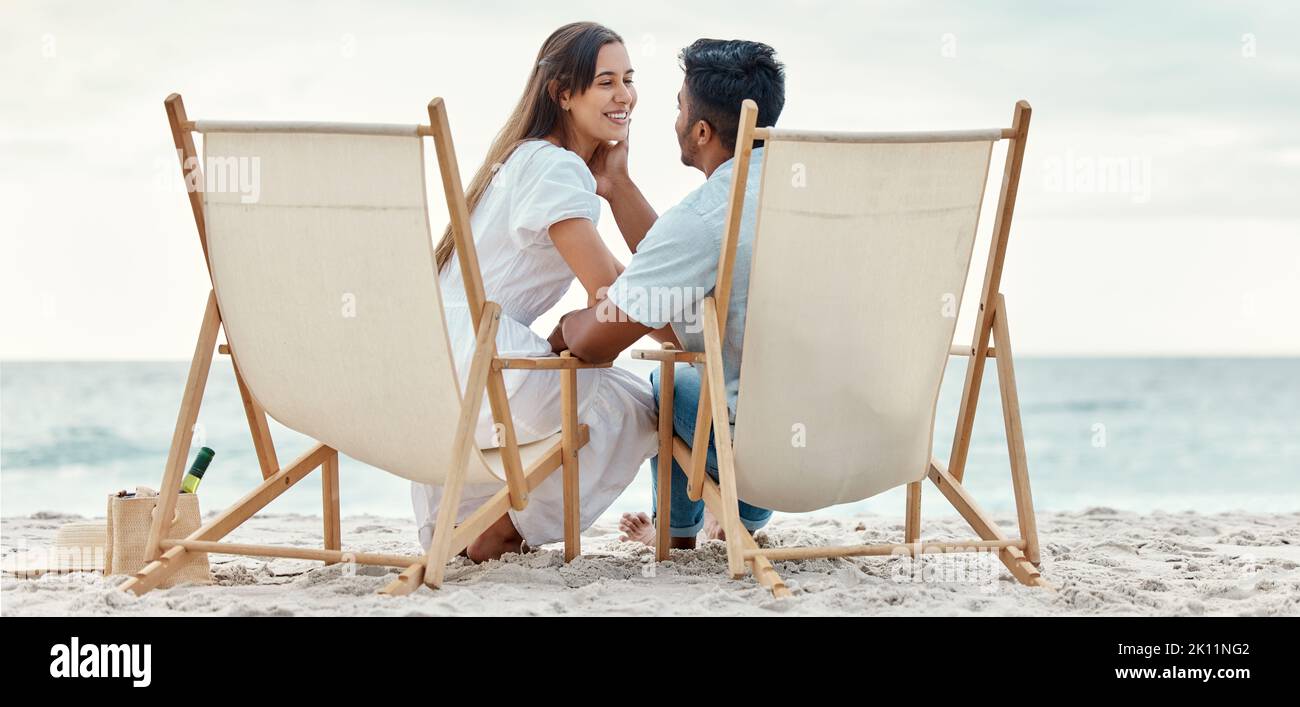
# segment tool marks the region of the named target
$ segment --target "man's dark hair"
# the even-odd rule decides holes
[[[681,51],[679,56],[690,101],[689,124],[703,119],[718,133],[722,146],[734,151],[742,100],[753,99],[758,107],[757,127],[774,126],[784,106],[784,65],[775,58],[775,50],[764,43],[740,40],[699,39]]]

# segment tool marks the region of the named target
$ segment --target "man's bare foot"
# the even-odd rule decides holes
[[[619,540],[623,542],[637,542],[653,548],[656,543],[656,526],[646,513],[623,513],[619,523],[619,530],[624,533]]]
[[[703,530],[702,531],[706,540],[720,540],[725,541],[726,537],[725,532],[721,525],[713,515],[706,508],[705,513]]]
[[[656,547],[657,531],[656,526],[650,517],[644,513],[625,513],[620,520],[619,527],[624,534],[619,541],[628,542],[638,542],[649,547]],[[669,549],[694,549],[696,545],[696,537],[670,537]]]

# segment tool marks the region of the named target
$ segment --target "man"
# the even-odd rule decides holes
[[[680,52],[685,77],[678,98],[677,132],[683,164],[701,170],[708,180],[677,205],[659,217],[627,174],[627,142],[619,143],[593,162],[600,195],[607,201],[634,256],[625,270],[597,305],[565,315],[550,338],[555,350],[569,349],[575,356],[591,362],[608,362],[645,335],[677,343],[687,351],[704,351],[701,306],[715,286],[734,164],[735,144],[742,100],[753,99],[758,107],[757,126],[774,126],[784,105],[784,70],[770,46],[752,41],[700,39]],[[748,290],[750,262],[763,151],[758,142],[752,154],[722,352],[730,415],[734,422]],[[705,520],[703,502],[689,500],[686,475],[674,461],[672,477],[670,523],[671,547],[692,549]],[[673,411],[675,433],[690,441],[693,437],[701,383],[698,369],[684,366],[676,370]],[[642,514],[625,514],[621,524],[626,539],[654,544],[653,520]],[[741,522],[751,532],[765,525],[772,512],[740,501]],[[717,480],[717,457],[712,438],[707,451],[707,473]],[[714,526],[707,536],[721,539],[721,530]],[[650,376],[658,399],[658,375]],[[652,462],[656,486],[658,458]]]

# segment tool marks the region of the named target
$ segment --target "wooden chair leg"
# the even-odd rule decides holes
[[[461,445],[461,453],[458,454],[444,487],[434,532],[426,557],[426,569],[424,573],[424,583],[431,588],[438,588],[442,583],[445,573],[446,563],[452,559],[450,551],[451,539],[455,529],[461,494],[469,458],[469,448]]]
[[[510,495],[512,507],[517,511],[522,510],[528,505],[528,489],[523,477],[522,463],[518,451],[518,445],[503,375],[500,370],[493,369],[488,374],[487,387],[488,397],[499,438],[498,445]]]
[[[1040,551],[1027,466],[1027,458],[1015,377],[1013,357],[1005,306],[1005,299],[1000,292],[996,299],[996,309],[993,320],[993,334],[997,347],[996,363],[1012,476],[1013,488],[1021,537],[1026,541],[1025,554],[1031,563],[1039,567],[1041,563]]]
[[[904,542],[909,543],[917,542],[920,537],[920,519],[922,483],[920,481],[907,484],[907,495],[905,515],[905,535]]]
[[[768,588],[775,598],[788,598],[791,593],[769,559],[760,555],[749,560],[750,567],[757,581],[763,586]],[[718,518],[723,511],[724,507],[718,485],[710,479],[706,479],[702,492],[702,497],[710,511]],[[742,526],[739,537],[743,550],[757,550],[758,546],[752,535]]]
[[[160,488],[157,509],[146,541],[145,560],[149,562],[157,560],[161,553],[159,542],[166,536],[170,528],[190,446],[194,426],[197,420],[220,328],[220,318],[215,293],[210,291],[181,403]]]
[[[656,561],[665,561],[670,558],[671,486],[673,473],[674,405],[675,365],[674,361],[664,361],[660,363],[658,424],[659,444],[657,467],[656,531]],[[673,345],[667,343],[662,346],[666,350],[674,349]]]
[[[564,368],[561,372],[563,474],[564,558],[565,562],[570,562],[581,554],[581,527],[579,485],[578,447],[576,434],[578,426],[577,417],[578,394],[577,389],[577,370]],[[564,351],[562,357],[570,357],[569,352]]]
[[[339,460],[337,451],[334,451],[325,461],[322,467],[322,490],[324,526],[323,530],[325,550],[341,550],[341,527],[339,489]]]
[[[263,479],[268,478],[279,470],[279,464],[270,431],[266,413],[253,398],[244,381],[232,354],[232,367],[246,415]]]
[[[411,565],[401,572],[398,577],[377,593],[388,596],[401,596],[410,594],[419,588],[423,582],[425,565],[421,562]]]
[[[472,454],[476,453],[474,434],[485,391],[492,358],[495,354],[495,339],[500,317],[500,306],[488,301],[484,306],[480,324],[476,333],[476,348],[469,370],[456,434],[450,459],[450,466],[445,483],[434,533],[427,553],[424,583],[432,589],[440,586],[445,575],[446,563],[452,559],[450,550],[468,465]]]
[[[930,478],[953,507],[982,539],[1004,541],[1008,539],[998,526],[975,502],[961,482],[956,480],[937,460],[932,459],[929,471]],[[1007,547],[998,552],[998,557],[1018,581],[1029,586],[1042,586],[1053,590],[1056,589],[1042,577],[1039,571],[1017,547]]]
[[[723,505],[723,515],[718,517],[726,535],[729,572],[734,579],[744,576],[745,566],[740,535],[747,532],[740,521],[738,510],[739,499],[736,487],[734,456],[730,434],[730,419],[721,353],[722,348],[719,323],[715,302],[712,298],[706,298],[703,308],[707,384],[703,389],[709,390],[709,401],[712,411],[715,444],[719,466],[719,483]],[[700,459],[707,456],[707,437],[704,447],[696,446],[695,465],[701,465]]]
[[[712,428],[712,411],[710,393],[707,383],[708,379],[709,363],[703,362],[697,366],[702,383],[696,416],[696,424],[691,445],[692,449],[707,450]],[[682,468],[688,479],[687,496],[692,501],[700,501],[703,485],[706,478],[707,454],[693,456],[691,466]]]

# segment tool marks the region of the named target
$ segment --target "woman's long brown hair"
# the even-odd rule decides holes
[[[619,35],[600,24],[588,22],[566,24],[550,35],[540,49],[524,91],[506,123],[496,136],[484,160],[470,181],[466,194],[468,211],[472,214],[490,182],[497,166],[505,162],[522,141],[551,136],[564,122],[558,96],[567,89],[572,96],[584,93],[595,78],[597,56],[604,44],[624,42]],[[455,241],[449,224],[435,249],[436,267],[440,273],[454,254]]]

